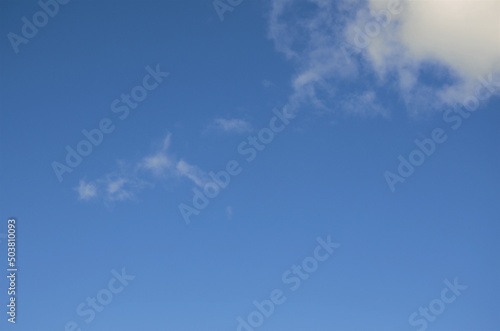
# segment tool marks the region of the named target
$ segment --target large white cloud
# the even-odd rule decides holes
[[[407,1],[407,8],[403,13],[400,20],[402,24],[400,30],[393,33],[398,33],[401,42],[417,60],[422,60],[428,58],[434,58],[448,65],[466,78],[473,79],[500,68],[500,0],[435,0],[433,1]]]
[[[305,102],[321,107],[327,105],[329,96],[343,99],[338,87],[351,82],[359,95],[372,95],[376,87],[392,87],[399,93],[411,112],[433,109],[463,101],[464,96],[472,95],[479,79],[500,72],[500,0],[370,0],[366,2],[313,0],[304,1],[288,0],[274,0],[270,17],[270,37],[274,40],[277,50],[296,63],[297,73],[291,84],[294,90],[290,100],[290,105]],[[384,114],[379,105],[370,110]],[[362,106],[368,109],[372,103]],[[370,102],[376,102],[375,98],[370,98]],[[346,104],[341,99],[339,104]]]
[[[380,36],[374,37],[367,50],[367,57],[373,61],[374,67],[380,73],[385,70],[395,69],[399,76],[401,89],[405,92],[419,93],[419,76],[423,65],[431,63],[445,67],[454,78],[453,81],[438,87],[434,87],[436,100],[445,103],[461,102],[464,95],[472,95],[479,78],[500,71],[500,1],[494,0],[435,0],[413,1],[401,1],[401,12],[392,16],[393,22],[380,32]],[[369,7],[373,12],[389,11],[390,1],[370,0]],[[365,26],[368,22],[358,21],[354,24]]]

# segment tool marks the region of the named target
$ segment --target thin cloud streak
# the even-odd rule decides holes
[[[127,166],[120,164],[119,169],[104,175],[93,181],[80,180],[79,185],[74,189],[77,191],[79,200],[83,200],[87,201],[92,199],[101,198],[109,202],[135,200],[138,193],[146,188],[150,188],[154,187],[154,183],[166,179],[186,179],[193,183],[199,187],[203,187],[208,181],[208,174],[197,166],[189,163],[183,159],[179,159],[169,151],[171,146],[171,135],[170,133],[164,138],[160,147],[153,153],[142,158],[134,166]]]
[[[212,130],[225,133],[233,133],[240,134],[247,133],[252,131],[252,125],[248,121],[241,119],[232,118],[232,119],[221,118],[217,118],[212,121],[212,123],[208,126],[208,130]]]

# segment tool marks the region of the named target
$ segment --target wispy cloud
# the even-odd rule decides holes
[[[232,220],[233,214],[233,210],[231,206],[227,206],[226,209],[226,217],[228,220]]]
[[[139,163],[139,168],[145,170],[158,177],[178,178],[179,179],[184,177],[188,179],[198,186],[203,186],[206,182],[207,174],[198,167],[189,163],[183,159],[179,159],[174,154],[169,151],[171,144],[171,134],[169,133],[158,150],[151,155],[144,157]]]
[[[143,162],[141,163],[141,167],[150,171],[154,174],[159,175],[163,174],[167,168],[171,167],[172,163],[172,162],[165,153],[159,153],[154,155],[150,156],[144,158]]]
[[[295,64],[297,71],[291,81],[292,92],[286,105],[288,112],[296,113],[300,107],[308,104],[325,111],[331,111],[339,106],[332,102],[332,98],[337,96],[337,84],[341,78],[354,77],[357,71],[356,66],[352,63],[348,63],[339,47],[339,38],[349,16],[339,14],[335,2],[315,0],[301,2],[290,0],[273,0],[269,22],[269,36],[273,41],[277,50],[282,53]],[[304,6],[309,6],[307,14],[303,14]]]
[[[96,184],[91,182],[87,182],[83,180],[80,180],[79,183],[78,187],[75,188],[78,194],[78,198],[81,200],[89,200],[97,196],[97,186]]]
[[[134,199],[137,193],[149,185],[146,181],[140,179],[133,174],[122,172],[116,172],[107,174],[96,180],[90,181],[80,180],[79,185],[74,189],[77,191],[79,200],[93,200],[91,199],[101,198],[108,202],[131,200]]]
[[[133,175],[118,174],[109,174],[103,179],[99,181],[105,189],[105,199],[109,201],[120,201],[133,200],[136,198],[136,194],[142,190],[149,185],[146,181],[142,180],[137,177]]]
[[[387,108],[384,107],[377,103],[376,96],[374,91],[368,90],[359,95],[353,95],[348,98],[342,101],[341,106],[347,114],[355,114],[364,118],[378,116],[389,117],[390,113]]]
[[[179,175],[182,176],[186,177],[199,187],[202,187],[208,182],[206,173],[196,166],[192,165],[181,159],[177,164],[176,168],[178,172]]]
[[[139,192],[147,188],[153,187],[155,182],[160,180],[179,179],[186,179],[200,187],[204,186],[208,181],[208,177],[207,173],[197,166],[189,163],[183,159],[179,159],[170,152],[171,140],[170,132],[163,140],[161,145],[156,151],[142,158],[137,163],[130,163],[127,165],[123,162],[119,164],[118,169],[104,175],[97,179],[92,181],[80,180],[79,185],[74,189],[78,192],[79,200],[88,200],[100,198],[108,202],[134,200]]]
[[[169,133],[164,139],[161,148],[157,152],[152,155],[146,156],[139,164],[139,168],[149,171],[156,176],[160,176],[164,175],[167,170],[174,168],[175,161],[172,157],[167,154],[169,148],[171,144],[171,134]]]
[[[233,119],[217,118],[212,121],[209,126],[207,130],[213,130],[226,133],[235,133],[239,134],[246,133],[250,132],[252,129],[252,125],[248,121],[241,119],[231,118]]]

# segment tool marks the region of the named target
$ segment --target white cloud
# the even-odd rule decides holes
[[[164,139],[162,145],[162,151],[167,151],[170,147],[171,143],[172,135],[171,133],[168,133],[166,137]]]
[[[133,173],[125,173],[122,168],[119,173],[110,173],[92,182],[86,182],[80,179],[79,186],[75,189],[78,192],[79,200],[88,200],[100,197],[107,202],[123,201],[128,200],[134,200],[137,193],[144,189],[145,187],[150,186],[150,184],[139,178]]]
[[[231,119],[217,118],[209,125],[209,129],[213,129],[221,132],[230,133],[238,133],[238,134],[250,132],[252,130],[252,126],[249,122],[242,119]]]
[[[464,96],[473,95],[475,87],[478,83],[478,78],[500,71],[500,0],[435,0],[433,1],[404,1],[401,13],[393,17],[393,23],[382,29],[380,35],[373,39],[365,53],[366,58],[371,62],[376,72],[382,77],[391,71],[397,73],[400,89],[406,101],[419,103],[419,99],[431,100],[434,105],[446,105],[463,101]],[[425,66],[431,66],[432,70],[448,71],[448,80],[436,86],[422,83],[421,75]],[[375,11],[386,10],[389,1],[381,0],[370,0],[370,9]],[[362,18],[354,23],[358,26],[366,26],[366,19]]]
[[[153,175],[155,180],[174,178],[178,179],[187,178],[197,186],[202,187],[208,182],[208,175],[198,167],[189,163],[182,159],[179,160],[169,151],[171,143],[171,134],[168,134],[158,149],[150,155],[142,158],[137,162],[135,166],[123,163],[119,165],[119,169],[107,174],[96,180],[91,182],[80,181],[79,185],[76,189],[79,195],[79,200],[88,200],[99,196],[105,200],[110,202],[119,201],[134,200],[139,192],[148,187],[152,187],[151,179],[146,180],[142,178],[148,173]]]
[[[119,201],[128,200],[132,199],[133,195],[132,191],[125,186],[130,181],[125,178],[117,178],[115,179],[108,179],[105,183],[106,188],[107,198],[112,201]]]
[[[80,180],[79,183],[78,188],[77,186],[76,190],[78,194],[78,198],[81,200],[89,200],[97,196],[97,187],[95,183],[89,182],[85,182],[84,180]]]
[[[134,200],[137,194],[150,184],[133,174],[129,174],[123,173],[117,174],[113,173],[105,176],[98,182],[103,186],[103,190],[105,193],[104,197],[106,201],[112,201],[110,202],[119,201]]]
[[[400,42],[412,57],[418,61],[422,61],[426,59],[434,59],[450,67],[466,79],[475,79],[492,71],[500,69],[500,2],[496,0],[482,0],[478,1],[470,0],[439,0],[435,1],[410,1],[406,3],[407,8],[400,17],[401,26],[389,33],[397,34]]]
[[[304,1],[284,0],[273,0],[270,21],[269,36],[274,42],[276,49],[281,52],[289,59],[294,62],[297,68],[297,72],[292,79],[291,84],[293,91],[286,106],[289,112],[297,112],[300,107],[306,105],[311,105],[323,110],[332,111],[335,106],[330,100],[337,95],[337,83],[341,78],[351,77],[356,74],[357,68],[354,63],[346,62],[343,54],[339,47],[339,39],[348,16],[339,15],[333,1],[315,0]]]
[[[171,133],[168,133],[164,139],[161,146],[158,151],[153,154],[149,156],[144,157],[139,163],[138,167],[146,170],[150,172],[156,176],[164,176],[168,170],[174,168],[175,163],[175,159],[167,153],[170,147],[171,143]]]
[[[172,162],[165,153],[157,153],[157,154],[150,156],[144,158],[141,164],[142,167],[150,171],[154,174],[159,176],[160,175],[164,173],[166,169],[172,166]]]
[[[269,35],[274,42],[276,48],[295,64],[297,71],[291,82],[293,90],[287,106],[295,110],[304,105],[312,105],[317,108],[330,110],[337,104],[349,104],[350,97],[345,98],[345,94],[358,94],[362,99],[369,95],[375,101],[380,101],[378,90],[389,87],[401,97],[410,112],[415,113],[463,101],[464,96],[472,95],[480,77],[500,72],[500,0],[433,0],[425,1],[401,0],[399,8],[392,5],[396,0],[369,0],[363,3],[347,0],[336,1],[318,0],[299,1],[293,0],[273,0],[269,23]],[[346,43],[356,46],[347,49],[355,51],[346,58]],[[350,107],[340,107],[355,113],[361,113]],[[374,107],[375,112],[381,109]]]
[[[202,187],[208,182],[206,173],[196,166],[192,165],[181,159],[178,163],[177,162],[176,168],[180,176],[182,176],[186,177],[192,181],[195,184],[200,187]]]
[[[147,170],[157,177],[179,178],[179,179],[184,177],[192,181],[196,186],[203,186],[207,181],[207,177],[206,173],[196,166],[189,163],[182,159],[178,160],[173,154],[168,151],[171,144],[171,134],[169,133],[163,142],[162,146],[156,152],[149,156],[143,158],[139,163],[139,168]]]

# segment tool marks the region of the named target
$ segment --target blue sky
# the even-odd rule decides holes
[[[47,8],[52,14],[34,36],[23,37],[23,24],[42,9],[36,1],[1,0],[1,127],[0,198],[2,202],[1,234],[6,234],[8,217],[17,218],[18,272],[18,317],[13,326],[2,311],[1,329],[34,330],[285,330],[347,331],[376,330],[494,331],[500,329],[499,203],[500,85],[500,3],[493,1],[441,1],[388,3],[384,1],[347,2],[275,0],[271,1],[166,1],[62,1]],[[88,316],[77,312],[79,305],[88,311],[87,298],[109,293],[112,280],[124,271],[133,278],[117,294],[87,323]],[[287,298],[255,327],[238,324],[258,310],[252,302],[268,300],[275,289]],[[228,172],[229,182],[199,209],[192,203],[196,193],[214,189],[211,173]],[[294,291],[284,274],[312,259],[318,263]],[[443,300],[443,290],[455,281],[466,287],[450,304]],[[86,152],[76,167],[67,164],[67,146],[76,153]],[[7,278],[0,281],[2,306],[7,307]],[[434,302],[434,314],[430,320],[418,311]],[[318,243],[330,240],[340,245],[331,253]],[[0,235],[0,246],[7,259],[7,239]],[[94,132],[95,145],[82,131]],[[329,257],[320,262],[316,251]]]

